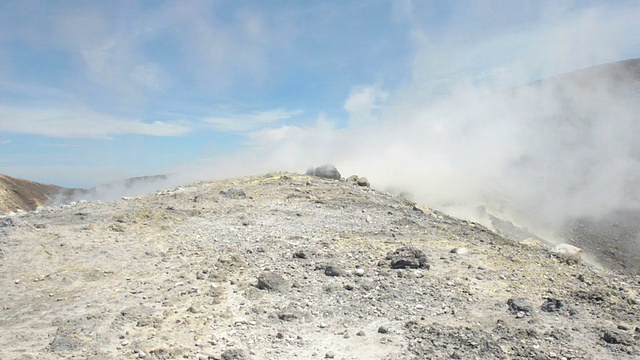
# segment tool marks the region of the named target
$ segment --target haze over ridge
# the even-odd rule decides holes
[[[476,217],[476,206],[491,202],[494,208],[550,228],[567,218],[637,205],[627,193],[636,176],[634,103],[631,99],[609,91],[606,79],[593,78],[594,89],[577,84],[558,92],[551,87],[523,90],[514,96],[506,95],[511,89],[567,72],[640,56],[640,42],[635,35],[640,7],[636,2],[531,2],[525,6],[501,0],[476,4],[409,1],[373,2],[364,6],[355,1],[281,7],[257,2],[242,6],[222,2],[170,1],[72,5],[65,2],[54,8],[44,2],[5,2],[0,59],[1,83],[0,123],[2,152],[0,172],[45,183],[89,187],[125,177],[177,173],[181,182],[284,170],[302,171],[313,164],[335,163],[343,173],[369,176],[374,186],[411,192],[430,206],[446,208],[461,216]]]

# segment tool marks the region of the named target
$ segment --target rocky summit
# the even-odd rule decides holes
[[[548,248],[543,242],[512,242],[475,223],[461,220],[356,182],[279,172],[262,176],[198,183],[111,202],[80,202],[0,217],[0,359],[570,359],[636,359],[640,357],[640,277],[595,268]]]

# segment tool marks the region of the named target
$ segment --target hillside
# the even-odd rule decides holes
[[[0,358],[13,359],[317,359],[633,359],[640,357],[640,278],[599,270],[554,253],[541,243],[530,239],[522,243],[507,240],[480,225],[452,217],[366,186],[299,174],[281,173],[212,182],[203,182],[112,202],[83,202],[5,217],[0,222],[0,288]]]
[[[111,200],[127,195],[134,195],[147,192],[160,187],[168,179],[170,175],[159,175],[128,178],[101,184],[89,189],[66,188],[54,185],[41,184],[27,180],[15,178],[0,174],[0,212],[33,211],[39,207],[51,205],[56,202],[61,203],[68,203],[74,200]]]
[[[24,211],[34,210],[39,206],[47,205],[59,194],[64,194],[67,190],[59,186],[43,184],[22,179],[15,178],[0,174],[0,212],[8,212],[20,210],[26,210]]]

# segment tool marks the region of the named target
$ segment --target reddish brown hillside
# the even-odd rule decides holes
[[[52,185],[42,184],[22,179],[13,178],[5,175],[0,174],[0,212],[6,212],[20,210],[33,210],[39,206],[48,204],[53,198],[57,194],[66,189],[64,188]]]

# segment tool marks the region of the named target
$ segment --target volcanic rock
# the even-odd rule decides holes
[[[327,165],[322,165],[314,168],[310,168],[307,170],[306,175],[319,177],[323,178],[339,180],[341,179],[341,175],[335,166],[330,164],[325,164]]]
[[[246,194],[243,189],[239,188],[229,188],[224,190],[220,191],[220,194],[225,197],[230,198],[245,198]]]
[[[285,279],[281,275],[269,272],[263,272],[258,278],[257,287],[262,290],[283,291],[287,289],[288,285]]]
[[[415,269],[420,268],[429,269],[430,267],[426,256],[424,252],[418,249],[411,247],[401,247],[390,253],[386,257],[387,260],[390,260],[390,267],[393,269],[402,269],[411,268]]]

